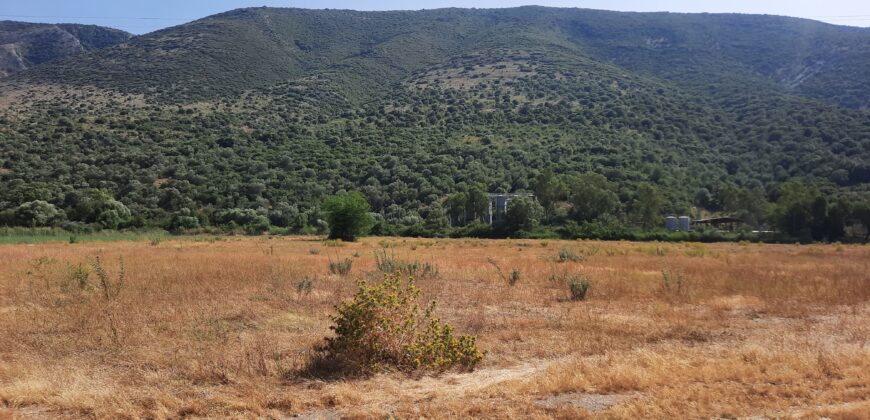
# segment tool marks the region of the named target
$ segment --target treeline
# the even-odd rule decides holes
[[[743,221],[735,231],[726,233],[698,227],[691,232],[668,232],[664,230],[664,217],[669,211],[664,193],[653,183],[642,183],[633,191],[624,191],[600,174],[559,175],[547,169],[529,182],[532,196],[512,198],[505,214],[496,216],[493,223],[489,225],[490,198],[482,186],[475,185],[435,201],[418,212],[408,212],[398,207],[372,211],[370,200],[361,192],[341,193],[307,209],[284,203],[270,207],[217,209],[184,207],[159,219],[151,219],[134,211],[105,191],[94,189],[66,193],[60,201],[31,200],[0,211],[0,226],[57,227],[72,232],[149,228],[158,228],[178,233],[215,232],[306,234],[330,234],[349,239],[362,234],[437,237],[518,237],[701,241],[756,240],[783,242],[870,240],[870,202],[826,194],[816,186],[799,180],[788,181],[769,193],[759,187],[743,187],[725,182],[713,189],[701,188],[694,195],[693,215],[727,215]],[[343,202],[352,203],[352,216],[344,215]],[[361,227],[350,234],[345,233],[348,225]]]

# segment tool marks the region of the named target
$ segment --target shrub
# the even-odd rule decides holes
[[[559,256],[558,258],[559,262],[569,262],[567,261],[575,262],[579,262],[584,260],[585,258],[581,256],[576,254],[573,250],[567,249],[561,249],[559,252]]]
[[[452,327],[433,315],[435,306],[434,301],[422,310],[418,301],[421,290],[415,286],[413,279],[396,274],[386,274],[381,284],[371,286],[360,281],[358,290],[352,299],[341,304],[337,309],[337,315],[331,317],[333,324],[330,328],[335,334],[315,349],[315,355],[310,366],[311,374],[334,374],[365,375],[387,371],[443,370],[456,367],[472,370],[485,356],[477,347],[473,336],[456,336]]]
[[[345,258],[345,259],[333,261],[330,258],[329,265],[329,269],[330,273],[335,274],[342,276],[346,276],[352,270],[353,260],[349,258]]]
[[[508,282],[510,286],[514,286],[521,278],[521,273],[519,269],[513,269],[509,278],[508,277]]]
[[[308,276],[304,276],[296,285],[296,289],[297,293],[300,297],[303,295],[309,295],[313,291],[314,285],[314,280]]]
[[[571,300],[576,301],[581,301],[585,300],[588,292],[591,286],[589,280],[582,276],[578,277],[573,276],[569,278],[567,283],[570,293]]]
[[[380,252],[375,251],[376,266],[378,270],[386,274],[395,273],[404,274],[408,276],[417,278],[428,277],[437,277],[439,273],[437,266],[433,263],[427,262],[421,263],[417,261],[408,262],[396,258],[394,254],[388,255],[385,249]]]
[[[370,205],[363,195],[357,192],[351,192],[349,193],[339,194],[329,198],[323,203],[323,210],[328,213],[329,239],[340,239],[346,241],[355,241],[358,236],[364,235],[369,232],[374,223],[374,219],[369,213]]]
[[[91,271],[88,266],[80,263],[76,265],[67,264],[67,270],[65,278],[70,288],[74,287],[80,290],[85,290],[89,288],[89,279]]]

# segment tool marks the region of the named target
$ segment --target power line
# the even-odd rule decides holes
[[[37,15],[0,15],[0,17],[7,18],[28,18],[51,19],[79,19],[102,20],[155,20],[178,21],[189,21],[195,19],[177,18],[153,17],[94,17],[72,16],[59,16]]]
[[[843,15],[839,16],[814,16],[814,18],[827,18],[825,19],[832,18],[870,18],[870,15]]]
[[[62,16],[40,15],[0,15],[0,18],[29,19],[59,19],[70,20],[74,19],[89,20],[137,20],[160,21],[168,21],[187,22],[195,20],[197,18],[179,18],[157,17],[109,17],[87,16]],[[863,21],[870,20],[870,13],[863,15],[849,15],[827,16],[807,16],[808,19],[821,19],[839,21]]]

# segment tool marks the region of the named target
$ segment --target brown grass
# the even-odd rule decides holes
[[[798,417],[869,418],[870,406],[870,247],[850,246],[649,244],[600,242],[371,239],[338,247],[325,245],[312,238],[229,238],[217,241],[194,240],[0,246],[0,417],[281,417],[297,414],[316,417],[591,417],[624,418]],[[397,258],[437,263],[439,276],[418,280],[426,299],[438,300],[437,313],[463,333],[475,333],[488,356],[476,371],[421,378],[390,374],[361,380],[319,381],[298,376],[311,348],[328,334],[328,319],[334,305],[354,293],[354,277],[376,277],[373,252],[387,245]],[[71,273],[99,255],[112,283],[118,279],[121,258],[126,274],[118,292],[105,294],[94,271],[82,290]],[[593,282],[585,302],[571,302],[563,280],[567,274],[584,274]],[[355,258],[350,277],[329,275],[328,260],[338,258]],[[512,288],[497,274],[490,259],[507,272],[518,269],[522,278]],[[587,257],[582,262],[557,262],[562,247]],[[296,284],[306,276],[315,280],[312,293],[297,293]],[[664,288],[663,271],[681,279],[681,287]]]

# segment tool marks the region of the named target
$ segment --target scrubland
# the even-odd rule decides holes
[[[870,418],[870,247],[832,245],[674,244],[611,242],[507,240],[444,240],[367,238],[357,243],[326,242],[310,237],[232,237],[228,238],[0,245],[0,417],[78,418],[281,417],[325,418],[362,417],[763,418]],[[357,280],[379,281],[376,255],[420,266],[416,283],[426,300],[437,301],[436,314],[461,333],[474,335],[486,356],[473,372],[385,373],[363,378],[318,378],[304,373],[313,348],[328,335],[333,307],[354,294]],[[567,283],[581,278],[591,284],[584,300],[573,300]],[[348,273],[339,275],[335,262],[352,260]]]

